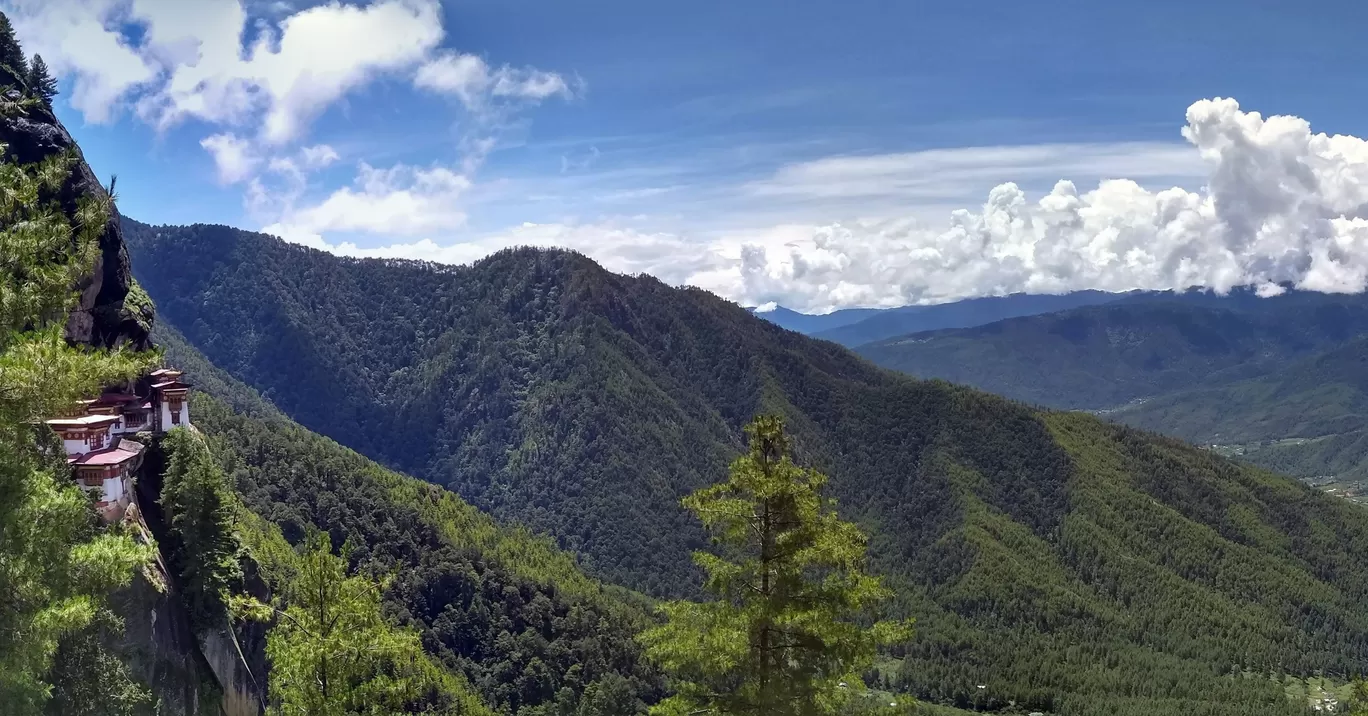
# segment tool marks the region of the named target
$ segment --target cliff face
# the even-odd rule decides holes
[[[137,287],[132,275],[117,210],[112,210],[99,240],[100,253],[93,271],[76,287],[80,293],[79,303],[70,315],[66,329],[67,338],[71,343],[107,348],[125,344],[138,351],[151,347],[150,329],[155,316],[153,305]],[[34,105],[11,116],[0,117],[0,142],[5,145],[5,161],[24,163],[38,162],[64,152],[72,152],[77,160],[59,199],[67,215],[74,215],[78,199],[84,196],[107,196],[106,190],[87,163],[75,141],[49,108]],[[18,84],[17,80],[0,65],[0,86]],[[5,90],[6,99],[17,100],[21,96],[16,90]]]

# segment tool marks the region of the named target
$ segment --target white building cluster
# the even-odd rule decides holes
[[[132,499],[133,479],[142,462],[143,444],[128,438],[140,432],[163,433],[177,426],[190,426],[188,403],[189,385],[181,381],[182,371],[163,367],[135,382],[132,388],[108,389],[97,398],[83,401],[68,415],[44,421],[61,437],[67,458],[77,484],[95,495],[97,508],[107,521],[121,519]]]

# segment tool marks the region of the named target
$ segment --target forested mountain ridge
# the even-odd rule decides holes
[[[1257,298],[1242,292],[1223,297],[1200,292],[1181,294],[1140,295],[1106,304],[1035,316],[1010,319],[971,328],[919,333],[860,346],[857,352],[878,364],[916,376],[942,378],[1037,404],[1068,409],[1107,409],[1164,393],[1256,376],[1337,345],[1368,330],[1368,300],[1361,296],[1292,293],[1272,298]]]
[[[1041,412],[984,393],[885,372],[833,344],[782,331],[703,291],[670,288],[651,278],[615,276],[575,253],[522,250],[502,252],[468,268],[343,259],[228,227],[130,227],[135,268],[167,319],[218,366],[258,391],[294,418],[381,461],[451,488],[504,521],[525,523],[583,555],[590,572],[655,594],[691,594],[697,577],[686,557],[701,536],[677,504],[681,494],[719,479],[740,448],[739,426],[763,408],[787,416],[802,460],[826,472],[844,513],[871,530],[871,562],[899,591],[898,611],[919,617],[918,638],[874,676],[938,702],[993,708],[1016,705],[1068,714],[1302,714],[1268,674],[1368,671],[1368,522],[1358,507],[1179,443],[1084,416]]]
[[[1107,303],[1127,298],[1129,294],[1084,290],[1061,294],[1018,294],[972,298],[931,305],[912,305],[890,308],[862,308],[842,309],[826,314],[804,314],[781,306],[765,311],[754,309],[755,315],[790,330],[853,347],[898,336],[924,331],[977,326],[1008,318],[1041,314],[1089,305]]]
[[[833,341],[848,347],[854,347],[907,334],[936,330],[973,327],[1011,318],[1048,313],[1121,300],[1127,295],[1091,290],[1084,290],[1061,294],[1015,294],[965,299],[948,303],[922,306],[916,305],[885,310],[856,322],[810,333],[815,337]]]
[[[1201,443],[1235,443],[1294,438],[1311,438],[1356,431],[1368,427],[1368,336],[1361,336],[1337,348],[1289,364],[1254,378],[1221,383],[1209,387],[1163,395],[1117,412],[1116,417],[1127,424],[1168,433]]]
[[[1368,347],[1368,337],[1361,336],[1335,349],[1282,366],[1261,376],[1163,395],[1117,410],[1109,418],[1228,450],[1238,449],[1243,458],[1287,474],[1350,486],[1368,479]]]

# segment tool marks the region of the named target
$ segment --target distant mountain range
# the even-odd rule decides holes
[[[612,274],[577,253],[525,249],[501,252],[466,268],[341,258],[224,226],[155,227],[126,223],[135,274],[183,345],[214,365],[205,388],[258,413],[266,400],[293,419],[378,461],[447,487],[500,520],[552,536],[594,576],[657,595],[696,594],[699,582],[688,552],[705,545],[701,529],[678,505],[682,494],[720,479],[741,446],[740,426],[759,410],[783,413],[792,429],[801,460],[830,474],[829,492],[845,515],[870,531],[870,563],[896,590],[894,611],[918,618],[918,638],[880,663],[880,680],[930,701],[985,710],[1031,710],[1080,716],[1302,714],[1278,684],[1254,673],[1368,672],[1368,519],[1357,506],[1178,442],[1083,415],[1035,409],[978,391],[879,369],[839,346],[783,330],[707,292]],[[272,434],[213,413],[212,430],[252,432],[240,450],[262,464],[243,478],[259,504],[289,516],[334,511],[332,454],[297,434],[298,452],[277,461]],[[376,497],[374,511],[346,518],[382,522],[386,542],[410,542]],[[444,644],[459,645],[463,626],[442,616],[431,628]],[[1151,331],[1201,345],[1202,323],[1189,331]],[[487,665],[450,645],[477,677]],[[620,668],[649,688],[649,673]]]
[[[951,380],[1045,407],[1103,411],[1111,419],[1195,441],[1293,475],[1368,482],[1368,309],[1368,296],[1292,291],[1266,299],[1244,288],[1223,296],[1205,291],[1133,294],[1105,304],[957,329],[912,334],[859,346],[857,351],[878,364],[921,377]]]
[[[767,311],[755,311],[756,315],[785,328],[850,347],[920,331],[977,326],[1007,318],[1034,315],[1118,300],[1128,295],[1095,291],[1080,291],[1059,295],[1015,294],[1005,296],[975,298],[941,304],[880,309],[845,309],[819,315],[801,313],[782,307]]]

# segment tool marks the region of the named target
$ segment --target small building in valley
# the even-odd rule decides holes
[[[131,501],[134,479],[142,463],[144,443],[129,438],[141,432],[160,434],[178,426],[191,427],[188,403],[189,384],[182,381],[183,371],[171,368],[161,368],[128,386],[107,389],[97,398],[82,401],[66,415],[49,419],[44,422],[60,436],[69,466],[78,485],[95,496],[97,509],[107,521],[120,520]]]

